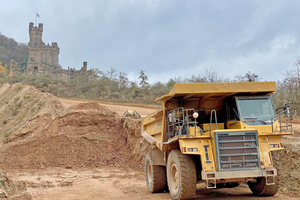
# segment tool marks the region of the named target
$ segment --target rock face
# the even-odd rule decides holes
[[[141,119],[141,117],[139,113],[137,111],[127,110],[123,115],[123,117],[125,117],[133,119]]]
[[[281,180],[281,186],[283,190],[287,190],[286,189],[294,191],[300,191],[300,141],[299,136],[296,135],[300,135],[300,133],[296,131],[295,135],[296,137],[291,137],[288,139],[284,141],[284,143],[285,149],[275,152],[278,157],[279,157],[281,162],[280,169],[282,182]]]

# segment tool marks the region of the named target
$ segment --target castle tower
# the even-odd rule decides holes
[[[61,69],[61,66],[59,66],[58,58],[59,52],[59,48],[56,42],[53,42],[51,46],[48,43],[46,46],[42,39],[43,29],[43,24],[41,23],[37,26],[39,27],[34,27],[34,23],[33,25],[32,21],[29,25],[29,35],[28,52],[27,73],[39,73],[43,75],[50,73],[55,69]]]
[[[40,47],[40,46],[42,43],[43,25],[41,22],[38,27],[34,27],[33,23],[31,22],[29,25],[29,31],[30,43],[29,41],[28,46],[33,47],[31,48],[36,47]]]

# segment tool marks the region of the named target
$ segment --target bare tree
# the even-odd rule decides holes
[[[149,86],[149,83],[146,81],[148,81],[148,77],[145,73],[145,71],[141,70],[140,73],[139,79],[141,80],[139,84],[140,86],[144,88],[144,87]]]
[[[239,82],[258,82],[259,80],[258,75],[255,74],[250,72],[249,70],[244,76],[241,75],[237,75],[235,76],[236,80],[234,81]]]
[[[255,74],[250,72],[251,71],[248,71],[243,78],[246,82],[253,82],[260,81],[258,79],[258,75]]]

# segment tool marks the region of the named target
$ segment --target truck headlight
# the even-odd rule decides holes
[[[269,147],[272,148],[279,148],[279,144],[270,144]]]
[[[188,152],[197,152],[198,150],[198,148],[188,148]]]

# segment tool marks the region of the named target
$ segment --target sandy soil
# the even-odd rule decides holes
[[[55,200],[53,199],[67,200],[113,199],[117,200],[130,199],[134,200],[143,199],[153,200],[158,199],[162,199],[171,200],[169,193],[160,193],[152,194],[147,191],[144,178],[144,173],[131,170],[111,167],[102,167],[100,168],[89,168],[71,169],[55,168],[44,170],[11,170],[8,175],[17,181],[26,182],[27,188],[27,192],[31,195],[33,200]],[[241,186],[234,188],[212,189],[206,189],[204,184],[197,184],[197,191],[194,199],[263,199],[261,197],[255,197],[247,186],[242,184]],[[270,199],[300,199],[299,194],[295,193],[281,191],[272,197],[264,197],[265,200]]]

